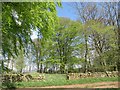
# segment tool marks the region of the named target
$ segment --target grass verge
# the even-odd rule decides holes
[[[80,84],[90,83],[101,82],[107,82],[114,81],[118,81],[118,77],[108,77],[94,78],[83,78],[75,80],[66,80],[65,75],[63,74],[45,74],[46,79],[41,81],[35,81],[37,82],[32,81],[26,82],[19,82],[15,83],[17,88],[33,87],[37,87],[52,86],[58,86],[65,85]]]

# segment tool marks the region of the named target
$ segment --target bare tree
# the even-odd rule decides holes
[[[91,20],[95,20],[98,16],[97,17],[97,12],[98,12],[96,3],[91,3],[83,2],[85,3],[81,2],[77,2],[73,4],[75,5],[72,7],[74,7],[76,11],[78,16],[78,20],[82,21],[83,24],[84,22],[84,25],[87,21]],[[84,28],[84,33],[85,47],[85,56],[84,57],[85,59],[84,70],[85,68],[84,72],[87,72],[87,68],[88,66],[87,65],[88,61],[87,63],[88,57],[88,51],[89,53],[88,48],[88,40],[89,36],[86,29],[84,27],[83,30]]]

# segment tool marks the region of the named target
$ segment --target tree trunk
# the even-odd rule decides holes
[[[39,66],[39,62],[37,62],[37,72],[39,72],[40,71]]]
[[[20,70],[20,73],[22,73],[22,67]]]
[[[65,73],[65,64],[61,63],[60,68],[61,74]]]
[[[8,57],[7,63],[7,67],[9,67],[10,59],[9,55]]]
[[[11,60],[12,62],[12,69],[13,71],[14,64],[13,60]]]
[[[120,74],[120,2],[118,2],[118,16],[117,23],[118,27],[117,31],[118,35],[118,58],[117,67]]]
[[[117,66],[119,73],[120,71],[120,25],[118,28],[118,59]]]
[[[3,75],[4,71],[4,61],[2,59],[1,67],[2,71],[1,69]]]
[[[31,66],[29,66],[29,72],[31,72]]]
[[[84,67],[85,69],[84,71],[86,74],[87,70],[87,60],[88,50],[87,39],[87,35],[85,33],[85,50],[86,48],[85,55],[85,62]]]
[[[41,62],[40,67],[40,73],[43,73],[43,66]]]

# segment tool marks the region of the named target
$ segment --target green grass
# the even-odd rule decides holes
[[[26,73],[26,75],[29,74],[33,77],[38,77],[40,74],[36,72],[32,72],[30,73]]]
[[[91,83],[100,82],[105,82],[114,81],[118,81],[118,78],[117,77],[113,77],[109,78],[110,77],[98,78],[83,78],[76,80],[66,80],[66,75],[64,74],[44,74],[46,78],[44,79],[46,80],[39,81],[33,82],[35,81],[23,82],[18,82],[16,83],[16,87],[20,88],[23,87],[37,87],[52,86],[59,86],[64,85],[79,84]],[[33,75],[35,76],[34,73]]]

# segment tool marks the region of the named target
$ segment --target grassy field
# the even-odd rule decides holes
[[[19,82],[15,83],[16,87],[20,88],[23,87],[37,87],[52,86],[58,86],[65,85],[80,84],[90,83],[101,82],[105,82],[114,81],[118,81],[118,78],[117,77],[113,77],[109,78],[110,77],[98,78],[83,78],[75,80],[66,80],[66,75],[64,74],[44,74],[45,76],[45,80],[39,81],[37,81],[33,82],[35,81],[23,82]],[[33,74],[31,75],[33,76],[37,76],[37,74],[35,73]]]

